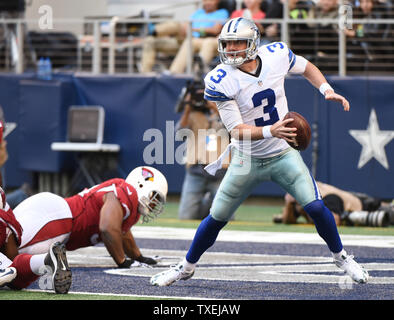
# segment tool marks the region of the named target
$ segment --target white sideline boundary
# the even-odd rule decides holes
[[[222,230],[218,236],[217,241],[232,242],[246,242],[269,243],[285,243],[316,244],[325,245],[325,243],[317,233],[281,232],[244,231]],[[182,240],[192,240],[197,229],[183,228],[155,227],[145,226],[133,226],[131,230],[134,236],[134,237],[144,239],[159,239]],[[360,246],[386,248],[394,248],[394,236],[380,236],[339,234],[344,245],[345,246]]]

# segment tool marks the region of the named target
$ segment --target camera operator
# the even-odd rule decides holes
[[[347,191],[338,188],[334,186],[317,181],[317,185],[321,194],[324,204],[331,210],[337,225],[356,226],[386,227],[391,224],[394,224],[394,203],[384,202],[380,199],[365,194]],[[273,216],[273,222],[278,223],[292,224],[297,223],[298,218],[302,216],[306,219],[307,223],[314,223],[303,209],[290,194],[286,194],[284,199],[285,203],[281,215]]]
[[[229,163],[229,159],[225,159],[223,168],[217,172],[213,177],[204,170],[204,166],[218,158],[225,149],[229,143],[229,136],[220,119],[219,113],[215,104],[205,100],[203,95],[204,89],[204,84],[199,81],[193,81],[182,91],[179,101],[176,107],[176,112],[182,112],[181,118],[177,124],[176,131],[179,133],[182,129],[186,134],[186,173],[182,188],[179,211],[178,215],[179,219],[204,219],[208,214],[214,197]]]

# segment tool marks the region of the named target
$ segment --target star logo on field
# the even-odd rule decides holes
[[[385,150],[385,146],[394,138],[394,130],[380,130],[376,113],[374,109],[372,109],[370,115],[368,125],[366,130],[349,130],[350,135],[361,144],[362,148],[361,153],[358,164],[358,169],[360,169],[374,157],[387,171],[389,167]]]

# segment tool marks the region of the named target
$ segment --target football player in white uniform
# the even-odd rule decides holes
[[[369,277],[367,271],[356,262],[343,248],[333,216],[322,200],[318,187],[298,151],[290,147],[286,141],[291,141],[296,135],[296,128],[286,127],[293,119],[282,120],[288,111],[287,101],[284,88],[285,77],[288,72],[301,74],[329,100],[340,102],[346,112],[350,109],[349,102],[333,90],[317,67],[302,57],[295,55],[282,41],[259,47],[259,30],[252,21],[242,18],[230,19],[223,27],[219,39],[218,51],[222,63],[205,76],[205,99],[216,102],[221,118],[232,138],[230,146],[232,153],[231,163],[214,199],[209,216],[203,220],[197,230],[193,241],[185,258],[177,266],[151,277],[151,284],[161,286],[169,285],[178,280],[186,280],[193,276],[195,267],[202,254],[214,243],[219,232],[230,219],[237,208],[256,186],[263,181],[274,181],[297,200],[313,220],[319,235],[324,239],[333,256],[334,263],[358,283],[366,283]],[[206,170],[212,174],[221,164],[221,156],[216,162],[207,166]]]

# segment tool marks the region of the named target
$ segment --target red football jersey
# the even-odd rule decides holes
[[[138,222],[140,215],[137,210],[138,206],[138,200],[137,191],[130,185],[126,183],[124,179],[112,179],[104,182],[89,189],[84,190],[78,194],[65,199],[70,207],[73,217],[73,224],[71,233],[66,245],[66,250],[74,250],[83,247],[94,245],[101,241],[99,228],[100,212],[103,205],[103,196],[109,192],[113,192],[120,202],[123,209],[123,216],[122,231],[127,232],[134,224]]]
[[[22,235],[22,228],[18,221],[16,219],[12,210],[8,204],[7,202],[6,205],[4,209],[0,209],[0,248],[4,245],[6,238],[6,229],[7,227],[12,231],[15,236],[17,243],[19,247]]]

